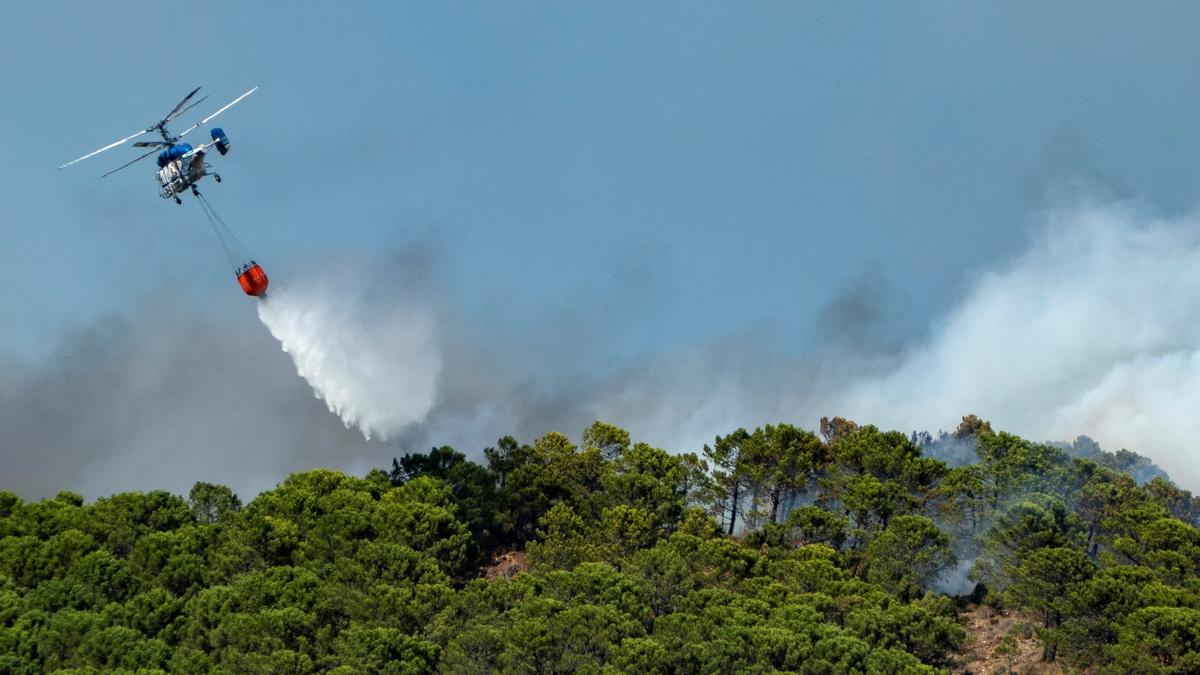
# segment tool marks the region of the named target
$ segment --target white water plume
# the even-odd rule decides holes
[[[258,306],[259,317],[296,364],[297,371],[310,385],[315,393],[348,427],[355,426],[368,438],[386,439],[425,419],[434,406],[442,363],[432,312],[401,291],[385,298],[378,278],[350,278],[343,274],[312,281],[274,286]]]

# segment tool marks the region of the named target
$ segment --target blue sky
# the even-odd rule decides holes
[[[941,328],[963,325],[995,286],[1032,290],[1010,304],[1024,312],[1054,283],[1096,288],[1095,316],[1109,317],[1113,297],[1144,307],[1143,286],[1102,293],[1118,265],[1097,239],[1065,248],[1043,234],[1048,197],[1082,176],[1092,191],[1131,199],[1158,215],[1193,214],[1200,171],[1199,5],[1192,3],[285,3],[41,3],[0,3],[0,121],[0,452],[35,492],[78,484],[90,494],[148,483],[185,491],[194,479],[226,480],[251,492],[314,463],[352,468],[384,465],[400,449],[451,441],[472,453],[503,433],[573,432],[602,415],[674,450],[696,450],[712,433],[784,418],[811,427],[828,391],[798,363],[856,351],[875,369],[872,337],[825,329],[861,288],[890,310],[883,341],[909,347],[897,379],[871,381],[849,402],[882,417],[905,408],[871,398],[878,390],[903,401],[922,386],[925,362],[958,376],[1012,345],[1034,344],[1019,324],[987,344],[961,349]],[[391,445],[367,442],[322,410],[237,287],[198,207],[159,200],[150,160],[100,181],[99,175],[136,156],[122,147],[60,171],[56,166],[156,121],[197,84],[213,97],[194,112],[197,119],[255,84],[262,89],[216,121],[233,139],[233,153],[212,160],[226,181],[203,186],[214,205],[266,268],[274,286],[379,284],[367,308],[401,307],[428,293],[442,367],[428,415]],[[1108,412],[1037,421],[1018,404],[1057,410],[1137,361],[1147,345],[1117,324],[1121,348],[1095,357],[1095,371],[1057,395],[1055,371],[1000,393],[975,389],[886,424],[952,426],[958,414],[977,412],[1019,432],[1065,439],[1108,424]],[[1190,240],[1180,236],[1185,255],[1141,251],[1139,270],[1170,257],[1177,270],[1152,318],[1172,349],[1195,342],[1175,321],[1171,290],[1190,283]],[[1144,443],[1128,424],[1097,438],[1164,457],[1182,457],[1174,440]],[[1123,242],[1147,222],[1120,210],[1076,219],[1100,233],[1115,218]],[[1093,260],[1076,279],[1045,274],[1029,260],[1073,261]],[[1096,342],[1089,327],[1065,329],[1060,361]],[[1155,406],[1113,383],[1105,411]],[[272,449],[243,467],[245,438],[271,439]],[[259,382],[253,407],[228,396],[229,384]],[[1190,378],[1166,389],[1149,380],[1142,391],[1197,394]],[[1034,362],[1010,348],[1012,364]]]
[[[905,295],[917,329],[954,299],[973,270],[1020,248],[1046,172],[1088,169],[1170,211],[1191,208],[1198,170],[1196,5],[1162,2],[1148,12],[1131,3],[718,4],[714,3],[334,3],[205,3],[203,9],[136,3],[6,3],[0,13],[0,116],[6,124],[0,155],[0,314],[0,351],[39,354],[61,331],[168,289],[186,302],[224,302],[247,314],[195,204],[179,207],[157,198],[149,161],[101,181],[96,177],[134,156],[130,149],[117,149],[60,172],[55,166],[154,120],[197,84],[218,102],[257,84],[263,89],[219,119],[236,146],[218,165],[227,182],[208,188],[212,201],[274,275],[289,275],[331,252],[375,251],[415,238],[436,240],[445,252],[445,273],[466,306],[521,323],[583,299],[629,305],[624,351],[665,348],[767,323],[791,342],[802,344],[819,309],[863,271],[880,271]]]

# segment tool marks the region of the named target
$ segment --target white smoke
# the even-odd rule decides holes
[[[380,276],[365,272],[360,276],[352,271],[362,267],[346,264],[339,272],[307,281],[292,282],[276,285],[258,305],[258,316],[294,361],[297,371],[347,427],[355,426],[368,438],[388,439],[413,424],[423,421],[434,407],[442,361],[432,312],[402,288],[388,289]]]
[[[823,343],[804,356],[787,356],[782,346],[731,337],[691,349],[666,352],[587,373],[545,372],[528,346],[539,336],[518,337],[515,351],[461,330],[444,330],[446,310],[417,299],[430,288],[396,291],[387,264],[342,267],[365,270],[356,279],[339,272],[305,284],[282,285],[260,307],[260,317],[294,360],[298,371],[333,412],[368,436],[397,437],[406,448],[445,442],[472,450],[504,433],[537,434],[553,429],[572,433],[598,417],[620,424],[644,440],[678,451],[695,451],[713,435],[768,422],[788,421],[812,428],[821,415],[840,415],[877,426],[902,430],[952,428],[963,414],[978,413],[999,428],[1039,441],[1091,436],[1108,449],[1127,448],[1149,456],[1187,488],[1200,484],[1200,472],[1189,459],[1200,428],[1200,217],[1160,219],[1133,202],[1084,204],[1050,211],[1024,253],[981,274],[955,308],[934,322],[927,339],[904,350],[882,338],[863,338],[888,329],[890,321],[872,287],[851,289],[852,303],[840,299],[822,317]],[[594,365],[595,354],[572,352],[582,366]]]
[[[993,426],[1036,440],[1069,439],[1085,433],[1109,449],[1127,448],[1150,456],[1184,486],[1200,484],[1200,469],[1195,461],[1200,433],[1200,217],[1166,219],[1154,216],[1136,203],[1091,204],[1048,212],[1046,224],[1022,256],[980,278],[958,307],[934,325],[931,339],[909,352],[898,367],[886,375],[860,380],[835,397],[838,413],[879,425],[906,429],[952,425],[962,413],[975,412],[993,421]]]
[[[508,433],[526,442],[552,429],[574,435],[596,418],[622,425],[636,438],[675,451],[697,451],[715,435],[782,420],[813,429],[823,414],[902,430],[952,428],[963,414],[975,413],[1031,440],[1069,440],[1086,433],[1111,451],[1124,447],[1150,457],[1188,490],[1200,488],[1200,463],[1194,462],[1200,426],[1200,217],[1162,218],[1128,201],[1052,211],[1023,254],[981,272],[955,308],[934,321],[925,339],[903,348],[886,280],[871,277],[845,291],[819,318],[813,347],[801,353],[759,326],[735,327],[722,339],[620,360],[595,347],[622,331],[638,329],[627,313],[601,313],[604,321],[472,321],[438,282],[445,277],[437,251],[414,245],[372,259],[336,260],[298,280],[279,272],[258,314],[277,340],[245,326],[237,303],[216,311],[180,301],[147,306],[64,335],[58,349],[43,362],[0,361],[0,487],[40,495],[73,488],[94,496],[116,489],[185,489],[196,479],[230,483],[246,497],[290,472],[322,464],[351,470],[386,465],[392,456],[447,443],[478,459],[482,448]],[[346,424],[390,444],[360,441],[313,405],[276,345],[280,343],[312,390]],[[637,286],[597,294],[620,307]],[[604,310],[573,298],[572,317]],[[543,328],[578,324],[575,332]],[[258,451],[244,452],[250,438]]]

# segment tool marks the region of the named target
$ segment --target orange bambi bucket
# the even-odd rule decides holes
[[[247,295],[259,297],[263,296],[266,292],[269,284],[269,279],[259,264],[252,262],[248,267],[238,274],[237,278],[239,283],[243,290]]]

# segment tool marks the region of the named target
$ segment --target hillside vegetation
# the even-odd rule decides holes
[[[164,492],[126,493],[88,503],[71,492],[33,503],[0,491],[0,673],[174,672],[179,673],[769,673],[921,673],[977,667],[979,647],[963,628],[982,612],[1021,617],[987,655],[991,664],[1011,664],[1021,645],[1036,644],[1042,659],[1068,671],[1200,673],[1200,502],[1160,475],[1138,485],[1154,468],[1133,453],[1105,453],[1083,439],[1070,446],[1041,445],[993,429],[969,416],[954,434],[906,435],[840,419],[822,420],[820,435],[785,424],[731,432],[694,454],[677,455],[637,442],[618,427],[595,422],[576,444],[557,432],[526,444],[504,437],[476,463],[448,447],[405,456],[360,478],[322,469],[295,474],[243,506],[229,488],[197,482],[187,499]]]

